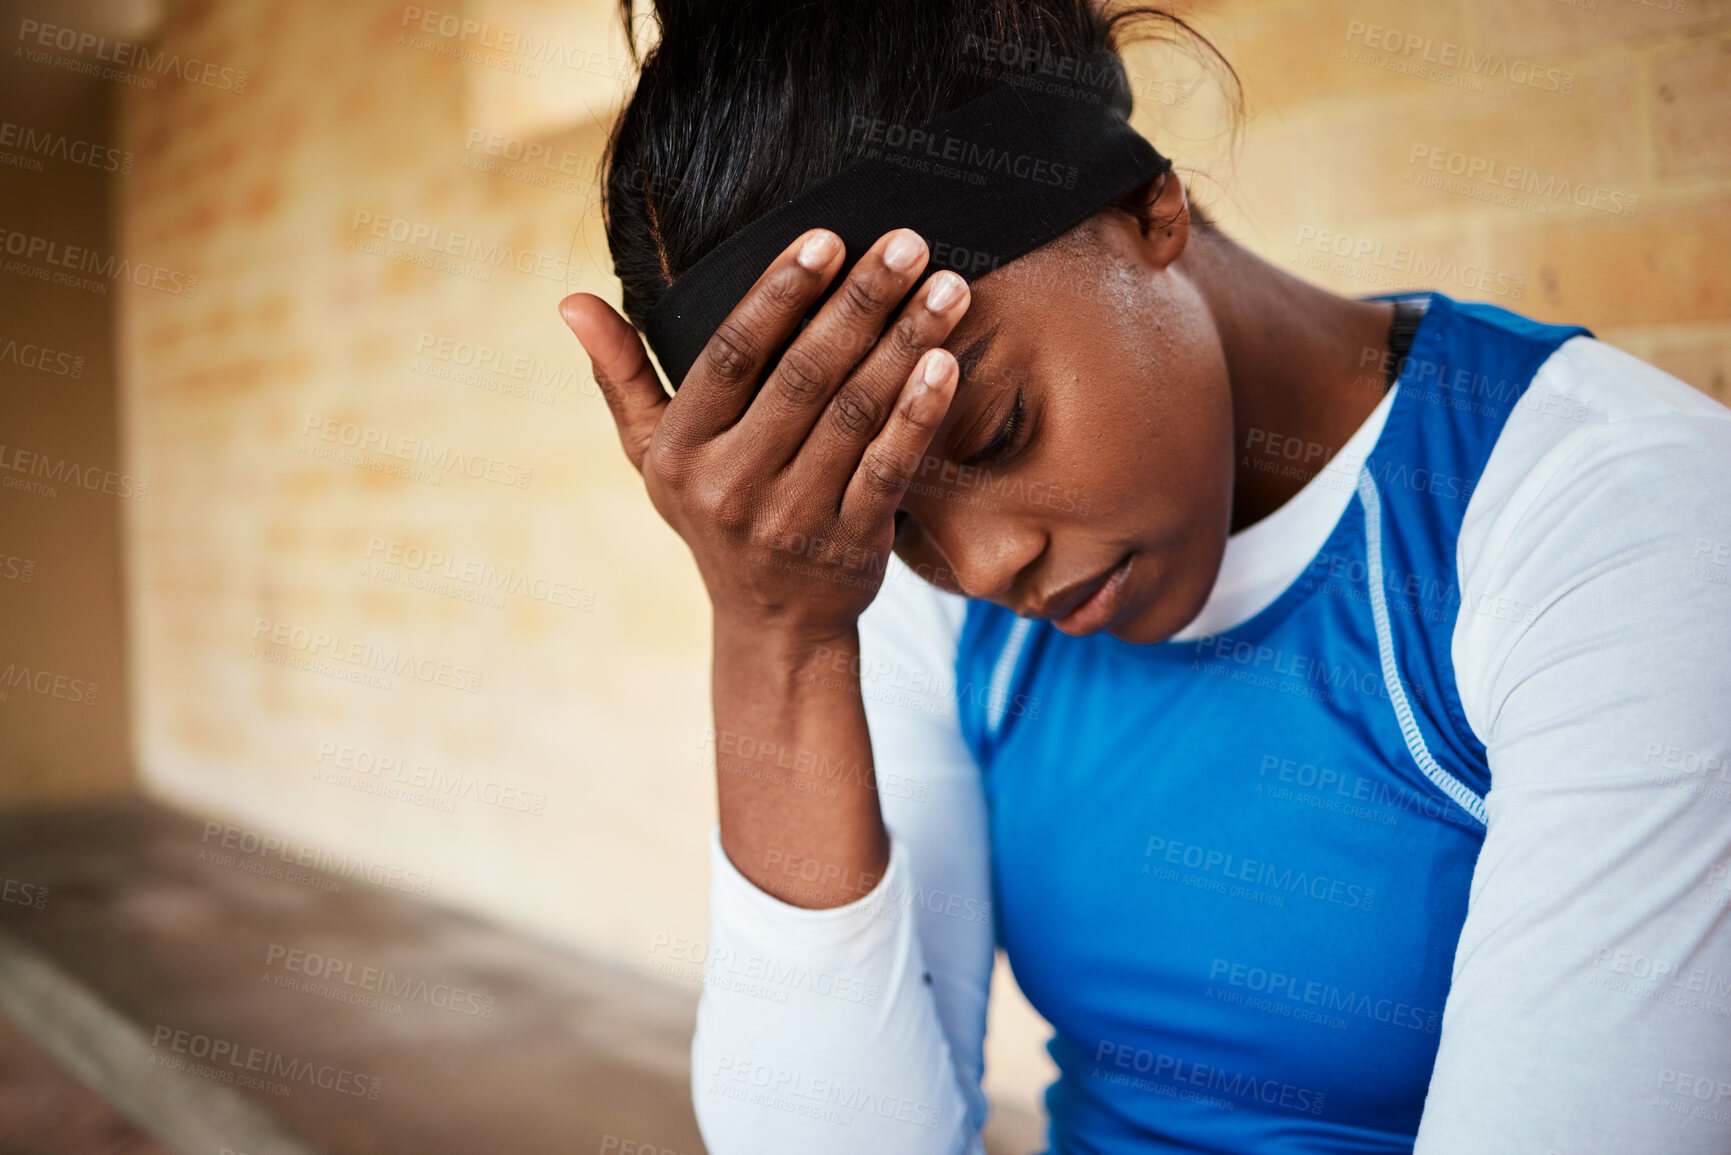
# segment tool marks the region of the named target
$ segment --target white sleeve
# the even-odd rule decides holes
[[[959,732],[954,687],[956,646],[966,602],[928,586],[892,555],[884,587],[861,621],[861,680],[883,815],[892,840],[889,867],[870,894],[844,907],[821,910],[797,908],[768,895],[742,876],[721,850],[718,832],[711,837],[711,944],[692,1055],[692,1091],[700,1129],[711,1155],[984,1155],[979,1134],[988,1110],[981,1083],[987,998],[994,948],[984,799],[976,765]]]
[[[1512,417],[1469,510],[1459,549],[1462,606],[1452,651],[1468,721],[1487,746],[1491,775],[1486,839],[1474,873],[1415,1155],[1629,1155],[1722,1155],[1731,1150],[1731,596],[1731,413],[1653,368],[1593,341],[1566,344],[1534,381],[1535,402]]]

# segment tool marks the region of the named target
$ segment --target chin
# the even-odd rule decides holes
[[[1224,548],[1223,540],[1208,565],[1202,565],[1193,557],[1188,557],[1181,576],[1162,573],[1156,587],[1139,596],[1119,621],[1110,624],[1104,631],[1113,637],[1130,644],[1149,645],[1165,642],[1195,619],[1204,607],[1217,579]]]
[[[1117,639],[1131,644],[1142,645],[1158,644],[1167,640],[1196,615],[1185,618],[1158,612],[1159,607],[1152,607],[1149,612],[1135,615],[1122,622],[1108,627],[1104,632]]]

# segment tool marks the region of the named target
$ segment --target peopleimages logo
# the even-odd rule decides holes
[[[1441,1010],[1423,1008],[1406,1002],[1342,988],[1331,982],[1300,977],[1269,969],[1214,957],[1209,968],[1208,981],[1288,1003],[1315,1009],[1324,1014],[1359,1017],[1388,1026],[1434,1035],[1440,1031]]]
[[[0,444],[0,474],[18,473],[30,478],[41,478],[43,482],[23,482],[9,476],[0,481],[7,488],[19,488],[51,497],[57,496],[60,484],[138,501],[145,500],[149,486],[147,480],[94,465],[82,466],[63,458],[54,458],[45,454]]]
[[[16,339],[7,338],[0,346],[0,362],[8,361],[21,367],[36,370],[48,374],[76,379],[81,378],[85,364],[85,357],[31,343],[20,344]]]
[[[48,896],[47,887],[6,877],[0,887],[0,901],[23,906],[38,910],[44,910]]]
[[[358,964],[311,951],[272,943],[267,948],[266,965],[326,984],[333,984],[406,1002],[413,1002],[467,1016],[491,1019],[495,1015],[495,997],[441,982],[433,982],[411,975],[400,975],[390,969]]]
[[[11,662],[0,672],[0,701],[6,700],[6,690],[20,689],[40,695],[92,707],[97,698],[98,683],[37,667]]]
[[[1346,29],[1346,42],[1386,53],[1394,58],[1461,72],[1468,77],[1505,80],[1514,84],[1565,95],[1573,93],[1574,73],[1538,65],[1520,58],[1511,59],[1506,53],[1476,50],[1456,42],[1350,19]]]
[[[533,476],[533,467],[481,454],[465,452],[450,446],[316,414],[306,414],[302,430],[303,443],[312,436],[334,447],[350,450],[355,454],[375,453],[385,458],[431,467],[436,471],[449,472],[454,470],[467,476],[517,488],[527,488]],[[315,445],[313,456],[331,456],[346,464],[366,464],[364,457],[344,459]],[[411,471],[432,478],[435,485],[442,477],[442,472]]]
[[[1402,245],[1389,245],[1378,239],[1304,225],[1298,229],[1295,246],[1315,250],[1302,261],[1308,267],[1394,286],[1414,284],[1450,284],[1519,301],[1524,295],[1526,277],[1472,263],[1466,263]]]
[[[1144,857],[1173,866],[1199,872],[1204,875],[1217,874],[1220,878],[1268,888],[1279,893],[1304,895],[1315,900],[1366,911],[1373,909],[1376,893],[1374,888],[1262,860],[1153,835],[1148,840]]]
[[[227,67],[162,51],[153,54],[149,47],[106,37],[72,28],[22,19],[17,39],[26,46],[19,50],[35,63],[49,63],[41,49],[51,49],[81,57],[88,55],[98,62],[134,69],[157,76],[172,75],[184,81],[224,91],[244,92],[248,78],[247,71]],[[135,79],[95,65],[75,67],[69,70],[130,82]],[[155,79],[137,78],[148,80],[148,86],[154,88]]]
[[[369,671],[410,677],[421,682],[470,693],[479,693],[485,672],[458,664],[418,654],[401,646],[387,646],[285,621],[257,617],[252,635],[255,656],[265,656],[256,647],[267,645],[314,657],[320,657]]]
[[[1636,216],[1638,196],[1591,183],[1579,181],[1444,147],[1415,143],[1410,150],[1407,181],[1500,203],[1504,189],[1526,196],[1509,198],[1507,204],[1541,214],[1549,213],[1550,202],[1564,203],[1622,216]],[[1443,182],[1429,172],[1462,178],[1462,182]],[[1421,164],[1427,172],[1414,172]]]
[[[206,1061],[216,1070],[193,1071],[206,1077],[218,1076],[217,1081],[234,1083],[236,1071],[291,1084],[299,1083],[342,1094],[376,1100],[382,1088],[382,1079],[357,1073],[330,1063],[317,1063],[299,1059],[260,1047],[245,1047],[230,1040],[158,1024],[153,1032],[152,1047]],[[185,1062],[153,1054],[150,1064],[180,1070]]]
[[[815,1120],[849,1124],[856,1114],[892,1119],[918,1127],[937,1129],[945,1119],[941,1107],[887,1093],[881,1093],[840,1078],[823,1078],[804,1070],[795,1071],[735,1056],[719,1056],[711,1075],[711,1092],[755,1105],[775,1108]]]
[[[580,266],[570,263],[565,256],[521,248],[435,225],[357,208],[351,218],[351,234],[364,232],[367,236],[405,246],[409,251],[424,250],[425,261],[415,261],[447,272],[466,261],[474,271],[486,275],[488,269],[505,269],[562,283],[580,271]],[[361,247],[357,237],[349,241],[349,248]],[[440,257],[452,258],[455,263],[436,261]],[[376,255],[390,255],[386,250]],[[489,279],[484,275],[476,279]]]
[[[82,289],[107,294],[107,282],[126,282],[137,286],[191,299],[197,296],[198,277],[184,272],[126,258],[32,234],[0,228],[0,251],[21,260],[7,263],[7,270]],[[92,274],[95,279],[78,274]]]
[[[873,149],[867,153],[868,158],[880,157],[892,163],[941,176],[953,176],[981,186],[986,183],[985,173],[996,173],[1073,190],[1079,176],[1079,168],[993,146],[986,146],[951,135],[933,133],[886,120],[856,115],[851,120],[850,135],[862,139]],[[895,155],[885,155],[884,150],[894,150]],[[945,165],[962,166],[952,170]]]
[[[465,558],[373,535],[366,550],[363,576],[438,593],[499,608],[507,594],[561,607],[586,611],[594,610],[598,591],[569,581],[508,569],[474,558]]]
[[[40,130],[8,121],[0,122],[0,147],[19,149],[23,152],[109,172],[131,173],[133,158],[132,152],[69,137],[49,130]]]
[[[315,761],[327,770],[336,772],[335,784],[350,785],[365,792],[382,793],[399,786],[425,791],[442,803],[465,801],[536,815],[544,814],[547,795],[476,775],[435,767],[423,761],[411,761],[399,754],[379,752],[350,744],[326,740],[319,743]],[[351,782],[347,777],[350,773],[356,777]]]
[[[1133,1079],[1110,1068],[1148,1075],[1162,1083],[1135,1080],[1129,1084],[1147,1083],[1142,1089],[1154,1089],[1166,1084],[1178,1084],[1311,1115],[1322,1115],[1327,1093],[1190,1060],[1165,1053],[1103,1040],[1097,1046],[1091,1078],[1103,1078],[1111,1081]],[[1230,1100],[1215,1100],[1223,1105],[1231,1105]]]
[[[290,865],[320,871],[340,878],[355,879],[380,887],[414,893],[423,896],[430,894],[432,877],[357,855],[338,853],[325,848],[207,820],[200,844],[215,840],[220,847],[253,858],[271,858]]]
[[[622,79],[632,74],[635,63],[629,58],[597,50],[587,41],[566,42],[530,29],[520,29],[412,5],[404,7],[400,27],[422,34],[416,41],[400,37],[398,43],[482,64],[511,64],[509,69],[535,79],[540,76],[539,64],[555,64],[564,68],[606,78]],[[503,59],[494,62],[476,50],[491,52]]]

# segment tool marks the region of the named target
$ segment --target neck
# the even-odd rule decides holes
[[[1197,230],[1180,260],[1207,304],[1223,344],[1233,402],[1235,479],[1231,529],[1234,533],[1277,510],[1319,472],[1369,416],[1383,396],[1383,363],[1394,308],[1389,303],[1356,301],[1329,293],[1294,277],[1211,230]]]

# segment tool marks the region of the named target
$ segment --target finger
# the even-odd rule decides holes
[[[608,304],[590,293],[577,293],[560,301],[560,312],[590,358],[597,385],[612,414],[627,457],[641,473],[649,442],[667,407],[669,401],[636,330]]]
[[[830,231],[816,228],[801,235],[764,272],[710,338],[677,392],[669,410],[667,436],[688,447],[709,440],[735,424],[747,407],[771,357],[795,331],[801,319],[839,269],[845,252],[840,238]]]
[[[889,420],[866,449],[842,497],[841,524],[852,529],[861,541],[870,541],[893,525],[893,517],[947,413],[955,392],[959,372],[954,356],[943,348],[934,348],[921,357],[901,391]]]
[[[831,399],[802,447],[798,449],[792,470],[808,484],[827,488],[833,494],[856,469],[866,448],[884,425],[916,365],[929,349],[942,345],[966,312],[971,300],[965,280],[947,269],[932,276]]]
[[[827,403],[877,341],[893,309],[903,299],[925,265],[928,253],[925,241],[910,229],[896,229],[884,235],[865,253],[817,315],[784,352],[740,424],[740,451],[759,467],[781,468],[797,454]]]

